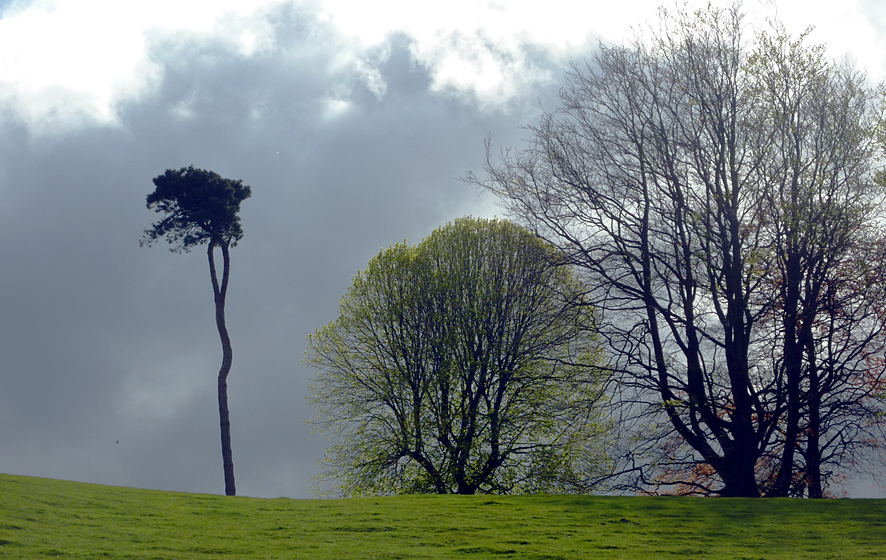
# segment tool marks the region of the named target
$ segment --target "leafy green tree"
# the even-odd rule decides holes
[[[310,336],[306,362],[320,370],[312,385],[313,402],[321,417],[317,422],[335,440],[327,455],[324,475],[338,482],[344,495],[424,492],[469,494],[483,492],[586,490],[605,464],[597,443],[604,427],[596,408],[602,393],[592,308],[578,304],[584,289],[568,268],[551,266],[555,250],[525,230],[507,221],[464,218],[438,229],[416,246],[397,244],[380,252],[356,278],[341,302],[339,318]]]
[[[152,180],[156,188],[147,198],[147,207],[166,216],[146,231],[141,242],[142,246],[149,246],[165,236],[172,252],[187,252],[194,247],[206,243],[215,305],[216,323],[223,350],[222,364],[218,376],[218,398],[226,495],[236,495],[230,435],[230,424],[227,394],[227,379],[232,363],[232,349],[225,321],[225,303],[230,271],[229,249],[237,244],[243,235],[238,214],[241,202],[251,196],[251,188],[238,180],[225,179],[213,172],[192,167],[168,171]],[[218,277],[215,259],[216,248],[221,251],[223,261],[221,281]]]

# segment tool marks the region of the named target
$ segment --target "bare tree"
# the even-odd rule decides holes
[[[757,226],[769,241],[772,290],[760,292],[758,301],[772,309],[770,325],[776,360],[772,366],[783,391],[777,395],[784,412],[784,424],[776,434],[781,453],[778,470],[766,494],[785,496],[808,490],[811,497],[822,497],[821,454],[840,441],[854,446],[868,437],[826,437],[821,417],[832,417],[837,408],[847,409],[870,400],[873,385],[862,381],[862,371],[881,377],[883,373],[860,367],[864,356],[882,351],[882,324],[875,318],[872,284],[879,275],[874,266],[866,273],[857,261],[875,255],[870,239],[882,235],[877,222],[882,213],[882,189],[874,182],[873,166],[878,148],[875,135],[880,117],[881,97],[865,84],[865,76],[847,64],[839,65],[825,58],[824,46],[805,46],[805,34],[794,40],[777,24],[774,35],[760,33],[747,65],[753,81],[749,92],[758,108],[756,127],[769,133],[758,147],[763,162],[756,183],[763,195],[763,211]],[[796,465],[795,453],[801,453],[806,465]],[[856,427],[861,419],[872,415],[854,415]],[[832,442],[822,449],[823,436]]]
[[[561,94],[562,107],[533,127],[529,148],[487,157],[487,177],[468,179],[499,195],[512,213],[562,250],[564,263],[582,268],[596,287],[589,298],[602,315],[600,330],[610,349],[610,367],[618,375],[617,396],[624,417],[644,434],[631,457],[640,482],[680,485],[682,491],[737,496],[759,496],[761,465],[775,465],[776,487],[784,488],[783,464],[792,475],[803,415],[810,413],[808,362],[813,346],[812,327],[825,311],[819,292],[845,268],[839,258],[862,248],[855,240],[871,230],[877,209],[871,188],[876,97],[857,73],[824,60],[821,48],[790,40],[776,25],[776,34],[760,33],[749,49],[739,5],[726,9],[664,13],[658,30],[625,46],[602,46],[586,65],[574,65]],[[851,331],[856,338],[862,325],[872,337],[883,327],[857,321]],[[770,455],[779,444],[781,456]]]

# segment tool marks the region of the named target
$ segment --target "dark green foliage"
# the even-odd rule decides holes
[[[186,252],[195,246],[208,242],[215,244],[229,243],[233,247],[243,236],[238,214],[241,202],[251,196],[251,188],[242,184],[240,180],[225,179],[216,173],[191,166],[177,170],[167,170],[164,174],[152,179],[157,189],[147,197],[147,207],[167,215],[146,232],[141,245],[150,245],[165,236],[174,252]]]

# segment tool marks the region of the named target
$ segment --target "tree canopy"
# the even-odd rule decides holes
[[[147,207],[166,216],[154,224],[151,229],[146,231],[142,243],[148,246],[165,236],[173,251],[186,252],[195,246],[208,242],[215,245],[226,244],[235,245],[243,236],[239,215],[240,203],[251,196],[251,188],[238,180],[226,179],[214,172],[191,167],[167,171],[153,180],[156,190],[147,197]]]
[[[347,495],[418,492],[459,493],[587,489],[603,465],[603,454],[597,446],[604,425],[595,407],[602,394],[592,308],[579,303],[584,287],[567,268],[550,266],[556,251],[531,233],[507,221],[464,218],[440,228],[415,247],[400,243],[383,250],[356,277],[340,305],[339,318],[310,336],[306,362],[320,370],[312,385],[312,398],[320,417],[317,422],[333,440],[323,472]]]

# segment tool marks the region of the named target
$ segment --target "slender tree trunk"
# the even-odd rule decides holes
[[[227,393],[227,379],[232,363],[232,350],[228,333],[226,328],[224,312],[226,292],[228,283],[230,266],[229,251],[229,243],[224,241],[213,241],[209,243],[208,255],[214,294],[217,327],[221,341],[223,352],[222,364],[218,376],[218,396],[221,438],[225,485],[225,494],[229,496],[236,495],[231,445],[229,411]],[[223,259],[223,271],[221,285],[218,280],[215,266],[214,251],[216,245],[221,248]]]

